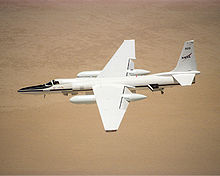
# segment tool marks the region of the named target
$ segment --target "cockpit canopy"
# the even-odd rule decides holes
[[[59,81],[53,80],[52,81],[54,85],[60,84],[59,83]]]
[[[51,80],[51,81],[45,84],[45,86],[51,87],[50,86],[59,84],[59,81],[53,80]]]
[[[47,86],[52,86],[52,82],[51,81],[45,84]]]

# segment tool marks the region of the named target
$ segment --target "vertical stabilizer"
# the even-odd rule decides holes
[[[197,71],[196,60],[195,61],[194,48],[194,40],[190,40],[185,42],[180,56],[176,67],[173,71],[174,72],[182,72],[193,71]]]

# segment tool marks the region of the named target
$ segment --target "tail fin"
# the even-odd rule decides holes
[[[194,41],[192,40],[185,42],[180,56],[177,64],[174,70],[172,70],[172,75],[175,80],[180,83],[181,86],[188,86],[192,84],[194,79],[195,75],[200,73],[201,72],[197,71],[197,67],[194,52]]]
[[[174,70],[172,71],[175,72],[182,72],[193,71],[197,71],[197,67],[194,53],[194,40],[189,40],[191,41],[186,41],[184,44],[182,51],[177,64]]]

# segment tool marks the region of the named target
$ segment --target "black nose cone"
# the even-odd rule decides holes
[[[25,92],[29,92],[27,91],[32,90],[28,87],[24,87],[26,88],[22,88],[16,91],[20,93]]]
[[[22,93],[38,92],[44,91],[42,90],[46,88],[48,88],[44,85],[39,85],[35,86],[25,87],[18,90],[17,92]]]
[[[20,89],[18,90],[16,91],[18,92],[22,92],[22,90]]]

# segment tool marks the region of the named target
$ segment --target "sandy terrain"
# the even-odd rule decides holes
[[[61,1],[56,0],[40,1],[6,1],[0,1],[0,156],[0,174],[7,174],[220,174],[220,40],[220,1],[128,1]],[[55,78],[72,78],[80,71],[102,69],[124,39],[136,39],[136,67],[151,70],[153,73],[172,70],[175,66],[182,48],[184,41],[194,39],[197,62],[201,74],[197,78],[197,83],[190,87],[178,87],[165,90],[165,94],[161,96],[160,92],[140,91],[148,96],[146,100],[130,104],[118,133],[105,133],[101,121],[98,110],[96,105],[73,105],[68,101],[71,96],[55,95],[47,96],[44,100],[43,96],[21,95],[16,92],[21,87],[43,83]]]

